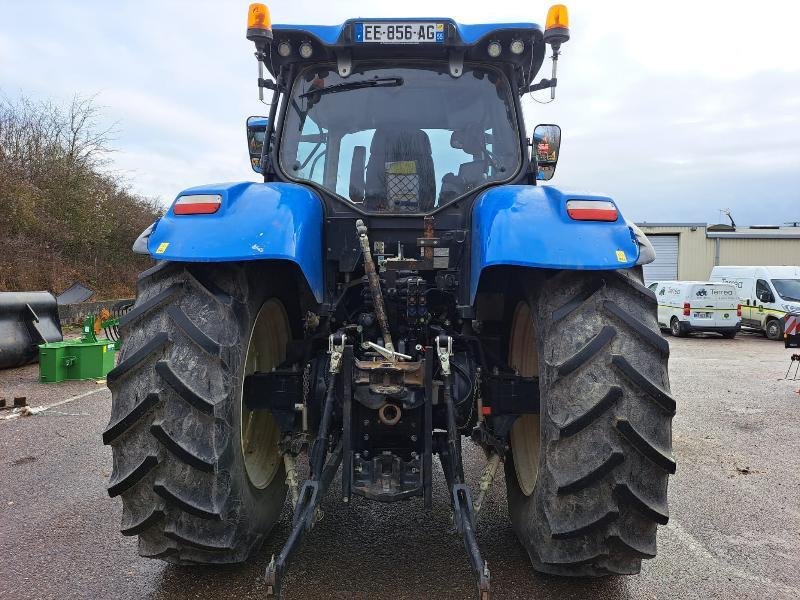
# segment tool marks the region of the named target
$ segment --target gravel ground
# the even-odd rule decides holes
[[[495,598],[800,598],[800,426],[800,382],[783,381],[791,352],[756,335],[743,334],[733,341],[711,336],[671,340],[671,383],[679,408],[674,423],[674,450],[679,468],[670,485],[670,523],[659,529],[659,555],[644,563],[641,575],[597,580],[565,580],[535,574],[509,526],[501,472],[479,524],[479,541],[491,569]],[[110,393],[95,381],[40,386],[35,365],[0,373],[0,397],[26,396],[31,406],[51,405],[78,396],[38,415],[5,420],[8,410],[0,413],[0,598],[170,598],[264,598],[261,576],[268,558],[289,535],[289,515],[287,510],[259,559],[237,567],[215,568],[177,567],[137,557],[135,540],[118,535],[121,506],[104,492],[111,470],[111,453],[99,440],[110,414]],[[286,582],[286,598],[386,599],[419,598],[473,598],[473,579],[460,538],[448,533],[449,511],[443,477],[439,474],[432,511],[426,513],[418,501],[386,505],[356,499],[349,507],[338,502],[336,482],[324,508],[326,514],[292,564]],[[475,486],[483,468],[481,453],[467,442],[464,462],[469,484]]]

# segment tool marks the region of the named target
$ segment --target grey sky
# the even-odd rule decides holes
[[[563,127],[562,154],[553,185],[611,194],[636,221],[720,221],[719,208],[731,208],[739,224],[800,222],[800,11],[800,2],[679,1],[663,2],[581,0],[570,2],[572,40],[563,47],[556,102],[545,106],[525,99],[527,123],[556,122]],[[247,1],[168,2],[37,1],[0,0],[0,89],[9,98],[20,94],[66,101],[74,94],[98,94],[109,122],[119,121],[114,167],[126,175],[134,190],[169,202],[183,188],[204,183],[258,178],[248,167],[243,122],[248,114],[265,114],[267,109],[257,101],[252,46],[244,37]],[[269,3],[274,23],[337,23],[354,16],[444,16],[463,22],[543,21],[549,2],[386,2],[341,0],[336,2],[288,1]]]

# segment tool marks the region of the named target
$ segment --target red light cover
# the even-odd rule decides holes
[[[221,196],[212,194],[201,194],[199,195],[188,195],[179,197],[173,208],[174,214],[179,215],[212,214],[217,212],[221,205]]]
[[[609,201],[581,200],[571,200],[567,202],[567,212],[571,219],[585,221],[599,221],[612,222],[618,220],[618,213],[617,209],[613,203]]]

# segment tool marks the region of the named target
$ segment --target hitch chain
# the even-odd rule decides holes
[[[451,375],[450,362],[450,356],[453,354],[452,349],[452,337],[442,335],[437,338],[437,356],[441,365],[442,373],[447,376]]]
[[[345,334],[338,332],[329,336],[329,344],[330,364],[329,369],[330,373],[335,375],[340,372],[345,343]]]
[[[492,451],[488,458],[486,467],[480,480],[478,497],[474,503],[474,511],[477,519],[478,518],[485,499],[486,494],[493,484],[500,461],[500,455]]]
[[[296,457],[288,452],[283,455],[286,474],[285,481],[289,489],[293,509],[297,505],[299,497],[299,486],[298,475],[296,465]]]

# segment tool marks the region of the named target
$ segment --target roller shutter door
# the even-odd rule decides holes
[[[678,280],[678,259],[679,235],[650,235],[648,238],[655,249],[656,255],[655,261],[644,266],[644,274],[645,282],[648,284],[654,281]]]

